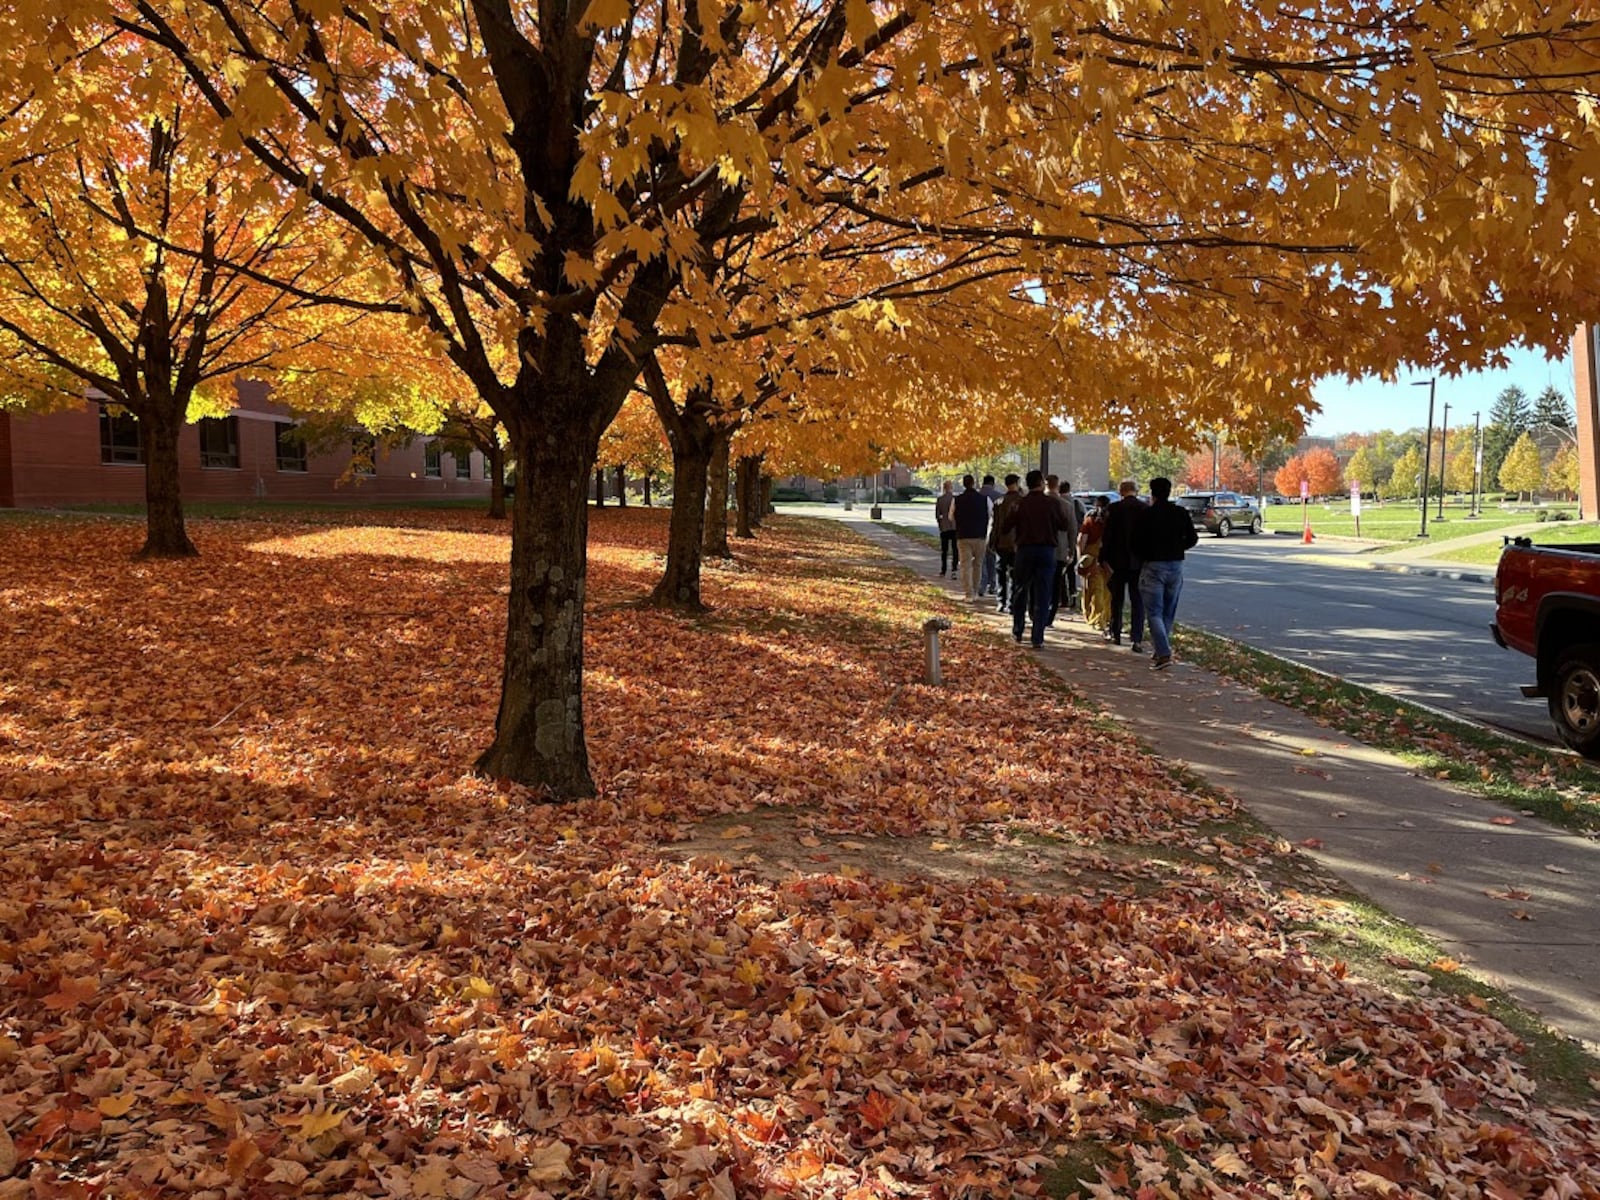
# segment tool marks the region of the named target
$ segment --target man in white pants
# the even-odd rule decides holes
[[[963,491],[954,499],[954,513],[960,560],[960,570],[965,600],[972,601],[978,599],[982,564],[989,528],[989,501],[975,486],[975,478],[970,474],[963,476]]]

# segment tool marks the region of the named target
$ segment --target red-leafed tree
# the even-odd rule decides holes
[[[1293,457],[1274,475],[1274,483],[1280,493],[1291,496],[1299,496],[1302,482],[1306,483],[1311,495],[1330,495],[1343,490],[1343,480],[1337,456],[1330,450],[1320,447]]]
[[[1192,490],[1208,490],[1214,487],[1225,491],[1254,492],[1258,481],[1256,466],[1236,447],[1224,445],[1214,458],[1213,448],[1207,446],[1189,455],[1185,463],[1184,482]],[[1215,481],[1212,473],[1215,466]]]

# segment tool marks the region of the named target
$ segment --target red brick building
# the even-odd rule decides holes
[[[185,501],[301,501],[361,503],[489,496],[490,484],[481,452],[458,457],[423,436],[400,448],[378,446],[374,454],[367,435],[353,434],[349,444],[331,452],[312,451],[295,434],[295,415],[268,400],[265,386],[240,386],[239,405],[227,417],[205,419],[188,426],[180,443],[181,490]],[[136,420],[128,416],[115,416],[96,403],[78,409],[40,415],[0,412],[0,507],[25,507],[143,503],[145,482]],[[360,467],[352,473],[351,464],[362,450]]]

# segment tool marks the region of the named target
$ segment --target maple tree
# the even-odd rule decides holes
[[[1503,489],[1530,498],[1541,488],[1544,478],[1544,470],[1539,448],[1529,432],[1523,432],[1507,453],[1498,473],[1498,481]]]
[[[1384,489],[1391,466],[1388,470],[1384,468],[1378,453],[1372,446],[1364,445],[1355,450],[1344,469],[1344,480],[1347,486],[1361,486],[1370,496]]]
[[[1257,486],[1257,469],[1238,447],[1225,445],[1215,454],[1211,448],[1201,448],[1186,459],[1182,480],[1190,490],[1210,490],[1213,486],[1213,473],[1215,469],[1216,487],[1228,491],[1252,493]]]
[[[1064,407],[1133,417],[1127,427],[1156,437],[1222,421],[1283,431],[1307,405],[1315,374],[1387,369],[1409,356],[1472,364],[1516,340],[1562,345],[1561,313],[1584,295],[1600,240],[1574,195],[1587,190],[1587,95],[1569,83],[1594,67],[1586,23],[1509,0],[1486,19],[1433,7],[1414,13],[1343,4],[1317,17],[1256,6],[1210,6],[1191,14],[1117,7],[1077,20],[1052,0],[963,0],[900,9],[863,0],[777,0],[770,4],[542,3],[532,10],[486,0],[459,6],[303,5],[287,0],[70,0],[41,65],[114,28],[170,53],[257,162],[347,227],[502,423],[523,477],[541,480],[539,508],[518,488],[501,708],[482,769],[570,796],[591,791],[581,700],[585,493],[601,436],[653,351],[673,342],[756,336],[806,274],[754,293],[755,312],[717,271],[724,243],[842,213],[831,237],[877,248],[877,267],[931,293],[945,271],[1002,279],[1055,314],[1055,333],[1076,352],[1094,341],[1136,348],[1133,357],[1176,368],[1143,395],[1064,353]]]
[[[368,351],[376,336],[347,308],[334,315],[323,303],[358,270],[329,238],[328,224],[296,211],[292,199],[245,166],[196,92],[169,69],[128,60],[127,47],[106,46],[84,54],[75,105],[23,104],[6,125],[13,162],[0,195],[0,369],[11,403],[43,408],[82,404],[86,395],[137,419],[148,516],[141,557],[185,557],[197,552],[186,531],[179,483],[178,440],[187,420],[198,415],[222,415],[235,403],[233,385],[242,379],[269,378],[284,395],[364,395],[384,374]],[[73,107],[90,106],[99,119],[87,122]]]
[[[1307,483],[1310,495],[1321,496],[1339,493],[1344,476],[1335,454],[1325,447],[1316,447],[1304,454],[1291,457],[1286,464],[1275,473],[1274,482],[1279,493],[1290,496],[1300,496],[1302,482]]]
[[[1386,495],[1402,498],[1416,497],[1422,494],[1423,485],[1422,476],[1424,461],[1420,446],[1412,445],[1394,460],[1385,491]]]
[[[1472,492],[1476,479],[1476,450],[1470,436],[1458,440],[1459,445],[1449,456],[1446,462],[1446,484],[1449,491],[1456,493]]]
[[[1550,491],[1568,498],[1575,497],[1580,489],[1580,465],[1574,446],[1564,444],[1552,457],[1545,471],[1545,487]]]

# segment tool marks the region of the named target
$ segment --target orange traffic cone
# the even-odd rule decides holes
[[[1314,541],[1312,530],[1308,518],[1304,525],[1303,536],[1303,544],[1312,544]]]

